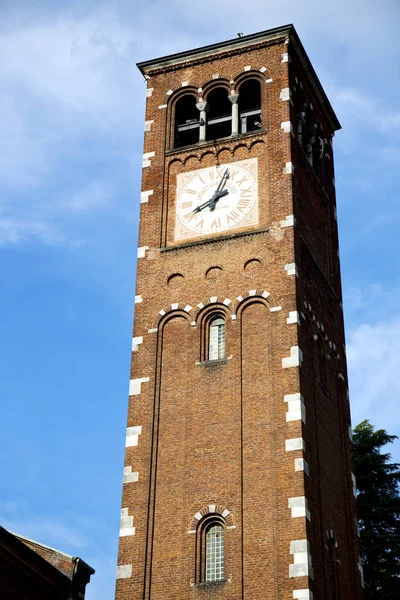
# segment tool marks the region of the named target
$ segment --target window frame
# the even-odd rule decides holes
[[[210,513],[204,517],[198,524],[196,531],[196,555],[195,576],[195,580],[197,584],[213,585],[222,583],[226,581],[225,572],[226,572],[225,563],[226,524],[225,519],[219,513]],[[223,541],[222,550],[222,564],[223,564],[221,576],[217,579],[207,579],[207,535],[212,528],[217,526],[222,528]]]
[[[221,305],[218,307],[214,307],[203,315],[201,322],[200,358],[200,363],[217,364],[226,361],[228,356],[227,349],[227,329],[228,315]],[[210,329],[212,322],[220,318],[224,321],[224,353],[223,357],[215,358],[214,359],[210,358]]]

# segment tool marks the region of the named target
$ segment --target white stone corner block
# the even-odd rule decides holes
[[[139,347],[143,342],[143,338],[142,336],[132,337],[132,352],[136,352],[139,351]]]
[[[291,514],[292,518],[305,517],[311,522],[311,517],[310,513],[308,509],[308,500],[303,496],[301,497],[293,497],[288,499],[288,508],[291,509]]]
[[[290,89],[288,88],[283,88],[280,93],[280,98],[282,101],[286,101],[290,100]]]
[[[138,295],[136,295],[134,301],[135,304],[141,303],[143,301],[142,299],[142,295],[140,294]]]
[[[137,446],[138,444],[138,438],[142,431],[142,427],[140,426],[137,426],[133,427],[129,427],[127,428],[126,437],[126,447],[130,447]]]
[[[143,156],[142,168],[150,167],[151,165],[151,157],[152,159],[155,155],[155,152],[147,152],[149,153],[144,153]]]
[[[289,56],[287,52],[286,53],[282,53],[282,58],[281,62],[284,63],[289,62]]]
[[[128,467],[124,467],[124,471],[123,482],[125,484],[130,483],[137,482],[139,478],[139,473],[137,472],[132,472],[132,468],[133,467],[129,466]]]
[[[296,277],[298,276],[298,272],[297,267],[295,263],[289,263],[284,265],[284,269],[287,271],[287,275],[295,275]]]
[[[298,600],[313,600],[313,594],[308,588],[306,589],[293,590],[293,599]]]
[[[306,450],[305,449],[305,442],[303,438],[291,438],[293,439],[289,439],[285,440],[285,447],[286,451]]]
[[[270,83],[274,80],[271,78],[267,79],[266,78],[265,83]]]
[[[270,308],[270,312],[277,312],[282,310],[282,306],[275,306]]]
[[[281,128],[284,132],[285,133],[289,133],[293,134],[293,129],[292,125],[290,121],[284,121],[286,122],[281,122]]]
[[[157,333],[158,332],[158,328],[150,328],[149,330],[148,328],[148,332],[149,334],[153,333]]]
[[[285,166],[283,170],[283,174],[294,174],[294,166],[292,162],[286,162]]]
[[[120,528],[120,537],[122,537],[131,536],[135,534],[135,529],[133,526],[133,516],[129,516],[128,513],[128,509],[127,508],[121,510]]]
[[[167,108],[167,104],[161,104],[163,105],[159,105],[158,108],[159,109],[165,109]]]
[[[310,576],[313,580],[314,576],[312,565],[309,542],[306,540],[296,540],[291,542],[290,543],[290,552],[293,556],[294,565],[289,565],[289,576],[292,578],[297,577]]]
[[[121,565],[117,566],[117,570],[116,579],[123,579],[130,578],[132,574],[132,565],[130,564],[128,565]]]
[[[141,192],[140,202],[141,204],[148,203],[150,194],[151,195],[153,195],[153,190],[147,190],[149,191],[145,191]]]
[[[151,131],[151,126],[154,122],[154,120],[147,120],[149,121],[145,121],[145,124],[144,131],[147,132]]]
[[[306,423],[306,409],[304,404],[304,400],[300,393],[293,394],[289,394],[284,396],[284,401],[288,403],[288,410],[286,414],[286,422],[300,420]]]
[[[298,312],[296,311],[289,311],[288,316],[288,317],[286,320],[287,324],[296,324],[300,325],[300,317]]]
[[[146,92],[146,96],[147,98],[152,97],[152,96],[154,89],[155,88],[147,88]]]
[[[294,461],[295,467],[295,471],[298,472],[305,472],[308,476],[309,474],[309,468],[308,464],[305,460],[304,458],[296,458]]]
[[[138,378],[130,380],[129,392],[129,396],[138,395],[141,393],[141,384],[147,382],[149,382],[149,377],[144,377],[142,378]]]
[[[148,246],[144,246],[142,247],[138,247],[137,252],[137,257],[138,259],[145,258],[145,253],[149,248]]]
[[[283,358],[282,361],[282,368],[301,367],[302,362],[303,358],[303,354],[301,350],[298,346],[293,346],[290,350],[290,357]]]

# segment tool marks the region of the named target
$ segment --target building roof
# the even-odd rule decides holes
[[[290,41],[310,79],[312,85],[330,121],[333,130],[335,131],[342,128],[306,52],[294,27],[291,23],[283,26],[240,37],[209,45],[137,63],[137,66],[144,76],[148,76],[153,71],[157,69],[164,69],[204,58],[221,54],[227,51],[239,51],[250,46],[270,42],[285,36],[289,37]]]

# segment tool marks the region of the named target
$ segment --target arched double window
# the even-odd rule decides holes
[[[219,316],[210,320],[209,327],[208,354],[208,360],[215,360],[225,358],[225,320]]]
[[[253,76],[241,82],[237,91],[220,84],[213,88],[197,101],[195,95],[189,92],[182,96],[176,101],[174,109],[174,120],[173,147],[177,148],[196,144],[200,142],[210,141],[255,131],[261,128],[261,81]]]

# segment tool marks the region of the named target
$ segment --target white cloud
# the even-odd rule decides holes
[[[353,419],[353,426],[364,419],[369,419],[377,427],[386,429],[392,434],[400,434],[400,413],[397,408],[400,394],[400,379],[398,375],[400,371],[400,317],[395,317],[389,320],[372,324],[362,324],[350,330],[348,334],[347,347],[347,356],[349,369],[350,391]],[[391,449],[400,454],[400,444],[396,443]]]

